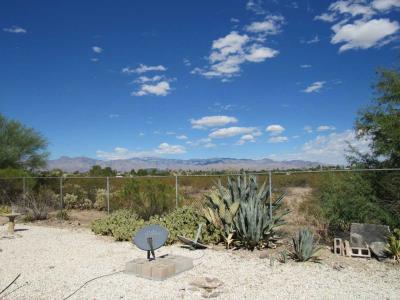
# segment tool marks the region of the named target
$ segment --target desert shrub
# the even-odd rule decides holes
[[[131,210],[122,209],[114,212],[110,215],[102,219],[99,219],[92,222],[91,227],[92,231],[97,234],[114,236],[115,240],[121,241],[126,240],[131,240],[132,237],[145,223],[143,219],[139,218],[137,214]]]
[[[191,239],[195,237],[199,224],[205,224],[206,220],[198,211],[191,207],[181,207],[169,213],[162,217],[154,216],[149,220],[148,224],[157,224],[165,227],[169,232],[169,236],[167,241],[168,245],[178,241],[178,235],[184,236]],[[214,227],[211,223],[209,226],[203,226],[202,231],[200,236],[200,240],[204,243],[208,244],[213,243],[218,243],[220,240],[221,232]]]
[[[167,243],[170,244],[178,241],[177,235],[182,235],[190,238],[193,237],[200,223],[205,223],[205,219],[196,211],[192,208],[188,207],[183,207],[161,217],[157,216],[152,216],[149,221],[145,221],[137,215],[134,211],[125,209],[117,210],[107,217],[93,221],[91,225],[92,231],[97,234],[113,236],[115,240],[122,241],[130,241],[139,229],[146,225],[155,224],[165,227],[169,232]],[[201,240],[205,243],[215,243],[219,241],[220,233],[212,226],[205,228],[203,225]]]
[[[26,206],[27,212],[24,220],[34,221],[35,220],[42,220],[47,219],[48,214],[49,210],[55,207],[58,202],[58,195],[51,190],[47,189],[39,189],[39,191],[26,193],[25,197],[27,204],[27,208]]]
[[[388,254],[392,257],[398,262],[400,263],[400,229],[394,229],[393,234],[388,237],[388,241],[387,250]]]
[[[94,208],[98,210],[104,210],[106,206],[107,198],[107,191],[104,189],[97,189],[96,192],[96,199],[93,205]]]
[[[88,195],[87,191],[77,184],[66,184],[65,191],[66,193],[63,199],[64,204],[67,209],[89,209],[93,206],[92,202],[88,197]]]
[[[326,180],[322,181],[317,189],[316,194],[320,208],[328,224],[332,230],[348,230],[351,223],[367,223],[392,225],[397,223],[390,211],[386,210],[380,201],[375,195],[374,190],[369,181],[360,174],[345,174],[337,175],[331,174]]]
[[[70,217],[67,211],[68,210],[59,210],[56,214],[56,218],[62,220],[70,220]]]
[[[297,261],[305,262],[304,261],[312,260],[317,261],[318,259],[317,253],[320,249],[317,245],[316,241],[314,240],[314,236],[310,230],[306,228],[300,230],[295,238],[293,238],[293,245],[294,249],[293,256]]]
[[[11,211],[12,211],[10,206],[6,205],[0,205],[0,215],[3,214],[11,213]]]
[[[78,196],[73,194],[68,194],[68,193],[63,196],[63,200],[65,208],[69,209],[74,208],[78,206]]]
[[[175,206],[175,191],[172,186],[160,181],[149,179],[145,179],[135,180],[133,179],[128,181],[122,189],[115,193],[113,199],[112,206],[118,206],[121,208],[133,209],[140,217],[146,220],[155,215],[162,215],[172,210]]]

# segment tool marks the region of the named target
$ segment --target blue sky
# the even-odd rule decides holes
[[[214,157],[302,159],[334,163],[343,163],[343,153],[348,141],[365,150],[369,141],[355,141],[353,125],[357,111],[369,103],[373,96],[371,88],[377,67],[393,67],[398,63],[400,26],[399,22],[400,0],[294,1],[238,1],[3,1],[0,5],[0,112],[10,118],[17,119],[43,133],[48,139],[52,159],[64,155],[112,159],[149,156],[173,158],[201,158]]]

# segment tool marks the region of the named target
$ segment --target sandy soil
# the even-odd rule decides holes
[[[392,264],[360,259],[337,257],[327,251],[323,253],[324,260],[320,263],[297,263],[293,261],[283,264],[276,261],[272,266],[269,259],[259,259],[259,252],[239,251],[227,251],[220,248],[203,251],[190,251],[176,246],[164,247],[157,251],[157,255],[168,254],[180,254],[195,258],[195,268],[163,282],[155,282],[122,273],[92,281],[69,299],[201,299],[203,292],[189,285],[194,280],[202,276],[216,277],[224,283],[218,290],[220,294],[217,299],[322,299],[400,299],[400,267]],[[65,229],[20,224],[15,239],[0,238],[0,291],[20,273],[20,278],[2,296],[6,299],[63,299],[86,281],[97,276],[123,270],[126,262],[137,257],[144,257],[145,253],[135,248],[130,242],[114,242],[109,238],[96,236],[85,228]],[[5,231],[7,227],[1,226],[0,233]]]

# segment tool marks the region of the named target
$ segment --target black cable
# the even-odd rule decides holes
[[[123,270],[119,271],[117,271],[112,273],[99,276],[91,279],[87,281],[83,284],[77,289],[72,293],[63,299],[64,300],[69,299],[71,297],[81,289],[87,284],[95,280],[100,278],[109,276],[119,273],[123,272]]]
[[[14,280],[8,285],[0,292],[0,295],[8,289],[20,276],[22,274],[18,274]]]

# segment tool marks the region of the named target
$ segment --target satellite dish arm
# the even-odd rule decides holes
[[[149,260],[155,260],[155,255],[153,245],[152,239],[153,238],[149,237],[147,239],[148,244],[150,248],[151,249],[147,251],[147,259]],[[150,252],[153,257],[152,259],[151,259],[150,254]]]

